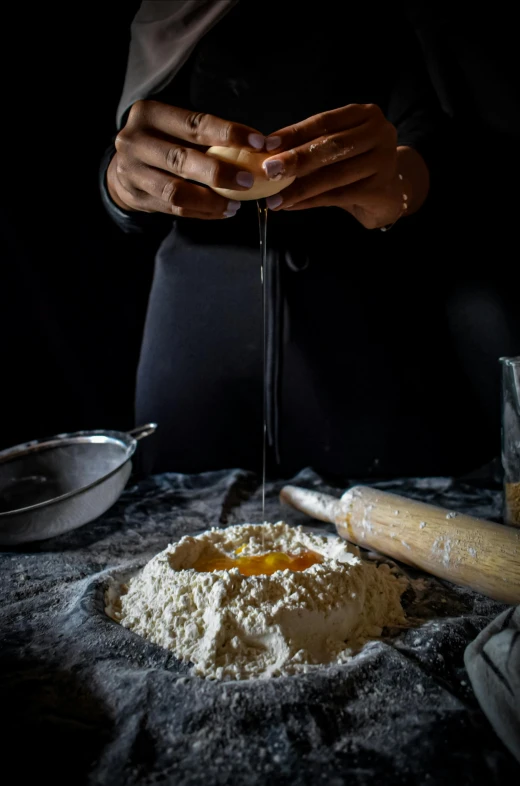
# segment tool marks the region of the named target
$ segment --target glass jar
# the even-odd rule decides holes
[[[502,366],[502,462],[504,473],[504,495],[505,499],[504,512],[504,520],[506,524],[520,527],[520,356],[512,358],[504,357],[500,359]]]

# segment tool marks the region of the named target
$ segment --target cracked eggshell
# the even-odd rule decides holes
[[[255,178],[253,185],[250,189],[244,191],[213,187],[212,190],[224,197],[234,200],[243,201],[256,200],[268,197],[278,193],[288,186],[294,181],[295,177],[289,177],[278,180],[268,180],[262,168],[262,163],[274,154],[262,152],[256,153],[243,148],[212,146],[207,150],[206,154],[225,161],[229,161],[239,165],[243,169],[251,172]]]

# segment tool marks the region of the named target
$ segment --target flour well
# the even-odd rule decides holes
[[[191,663],[195,674],[208,678],[233,679],[264,678],[304,672],[323,664],[344,662],[367,640],[379,636],[384,626],[405,624],[400,598],[407,580],[396,576],[388,565],[368,563],[350,552],[348,544],[340,538],[320,536],[280,522],[276,524],[232,526],[226,529],[213,529],[195,537],[186,536],[157,555],[125,586],[114,585],[107,592],[107,614],[124,626],[157,644],[173,651],[180,660]],[[202,556],[226,555],[233,558],[238,551],[242,557],[276,551],[297,554],[310,550],[322,555],[323,561],[303,571],[280,570],[270,575],[242,576],[238,569],[198,572],[191,567]]]

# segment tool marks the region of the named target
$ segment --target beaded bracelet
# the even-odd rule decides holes
[[[403,203],[402,205],[402,209],[399,215],[393,223],[389,225],[379,228],[383,232],[389,231],[397,222],[404,214],[408,208],[408,198],[407,194],[403,193],[402,196]],[[402,174],[398,174],[398,179],[402,182],[403,178]]]

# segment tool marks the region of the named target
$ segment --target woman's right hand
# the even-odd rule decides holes
[[[206,219],[217,219],[234,216],[241,202],[227,200],[205,186],[210,186],[247,191],[253,184],[253,175],[233,164],[205,155],[205,151],[213,145],[239,147],[258,151],[264,147],[264,136],[253,129],[241,124],[223,120],[213,115],[186,110],[150,100],[140,100],[132,106],[126,124],[115,140],[116,153],[112,159],[107,172],[107,184],[110,195],[114,202],[125,211],[159,212],[184,217]],[[195,181],[204,185],[198,185],[188,181]]]

